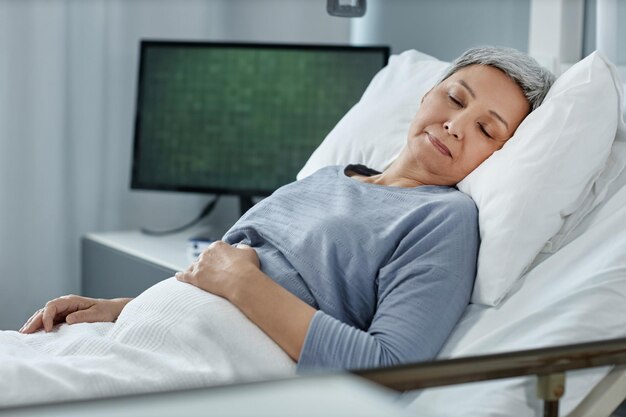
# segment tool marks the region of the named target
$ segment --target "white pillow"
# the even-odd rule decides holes
[[[605,197],[600,193],[590,196],[595,189],[603,190],[602,179],[609,181],[619,167],[606,168],[600,177],[615,135],[618,110],[616,84],[617,77],[612,66],[595,53],[575,65],[558,79],[542,106],[526,118],[509,142],[459,184],[459,189],[469,194],[478,205],[482,240],[479,256],[479,268],[472,301],[480,304],[495,305],[501,301],[551,237],[558,233],[564,218],[575,213],[579,207],[583,216]],[[300,179],[327,165],[361,163],[379,170],[385,169],[396,157],[404,145],[409,124],[418,107],[421,97],[438,81],[448,64],[414,51],[407,51],[391,58],[389,64],[375,76],[360,101],[343,118],[314,153],[298,175]]]
[[[301,179],[326,166],[353,163],[361,163],[378,170],[384,170],[398,155],[406,142],[409,125],[420,104],[422,96],[435,85],[449,64],[414,50],[410,50],[398,55],[391,56],[388,65],[377,73],[367,88],[359,102],[343,117],[314,152],[296,178]]]
[[[593,53],[575,65],[557,79],[542,105],[528,116],[507,143],[458,184],[458,188],[472,197],[479,209],[479,222],[481,237],[477,274],[472,297],[472,303],[498,305],[530,265],[549,239],[556,234],[563,225],[563,216],[576,212],[605,166],[616,132],[619,112],[618,93],[609,64],[599,53]]]
[[[624,169],[626,165],[626,124],[623,119],[626,118],[626,98],[623,93],[626,88],[626,84],[620,84],[620,77],[616,68],[611,66],[613,76],[620,98],[620,109],[621,117],[618,123],[616,136],[607,162],[602,172],[591,188],[590,192],[585,195],[579,208],[572,214],[566,215],[563,226],[556,235],[551,238],[546,244],[541,252],[548,255],[554,253],[572,240],[575,236],[574,230],[580,225],[590,212],[591,212],[602,202],[606,199],[608,191],[612,188],[618,177]]]

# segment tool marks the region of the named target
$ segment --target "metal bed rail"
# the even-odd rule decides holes
[[[494,354],[417,363],[385,368],[368,369],[351,371],[352,373],[384,386],[398,391],[402,391],[473,382],[532,375],[537,375],[537,394],[539,399],[544,401],[544,416],[558,416],[559,402],[565,391],[565,371],[604,366],[626,365],[626,338],[592,342]]]

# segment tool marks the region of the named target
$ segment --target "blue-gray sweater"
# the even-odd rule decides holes
[[[474,280],[479,239],[476,207],[471,199],[454,188],[442,186],[426,186],[403,188],[370,184],[348,177],[342,167],[326,167],[303,180],[284,186],[249,210],[223,237],[230,244],[243,242],[255,248],[263,271],[278,283],[307,303],[317,309],[308,330],[298,364],[299,371],[305,368],[353,369],[385,366],[431,359],[435,357],[468,304]]]

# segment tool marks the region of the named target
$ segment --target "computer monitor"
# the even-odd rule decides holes
[[[337,122],[359,99],[374,75],[387,63],[390,48],[319,45],[205,42],[151,41],[141,41],[131,182],[131,189],[161,190],[239,195],[249,204],[249,197],[268,195],[281,186],[295,180],[297,174],[311,154]]]

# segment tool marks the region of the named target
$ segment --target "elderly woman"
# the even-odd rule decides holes
[[[453,187],[510,139],[523,119],[542,102],[555,77],[519,51],[501,48],[471,48],[454,62],[442,80],[422,98],[421,105],[408,130],[407,143],[398,158],[382,173],[361,165],[329,166],[302,180],[283,187],[248,211],[225,235],[222,241],[213,243],[186,271],[175,274],[177,279],[228,299],[280,346],[301,367],[348,368],[352,369],[386,366],[435,358],[469,301],[475,275],[479,238],[476,207],[471,199]],[[114,321],[130,299],[100,300],[68,295],[51,301],[29,319],[20,332],[50,331],[55,323]]]

